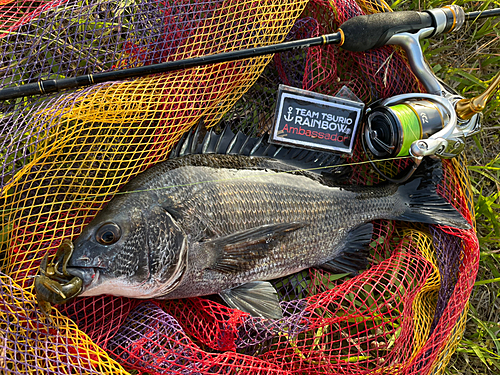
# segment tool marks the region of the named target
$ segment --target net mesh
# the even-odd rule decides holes
[[[311,269],[274,281],[285,316],[276,322],[257,319],[204,297],[172,301],[143,301],[111,296],[83,297],[52,309],[52,323],[39,312],[33,292],[33,278],[45,253],[54,254],[62,239],[73,239],[123,184],[148,167],[165,159],[182,134],[204,117],[209,126],[223,121],[254,136],[268,131],[273,117],[277,86],[281,83],[333,95],[345,84],[366,103],[396,94],[422,91],[400,50],[388,46],[361,53],[349,53],[333,45],[195,68],[37,97],[0,102],[0,200],[1,290],[0,317],[0,367],[7,374],[140,373],[154,374],[173,373],[237,373],[442,374],[464,330],[467,303],[478,267],[479,249],[474,231],[382,221],[375,222],[370,269],[356,277],[337,279],[333,274]],[[0,1],[1,87],[164,62],[265,45],[334,32],[343,21],[360,14],[391,10],[382,1],[322,0],[298,1],[187,0],[167,1],[146,0],[26,1]],[[438,190],[472,222],[471,193],[464,158],[443,162],[444,178]],[[381,179],[364,163],[353,167],[352,183],[373,184]],[[407,165],[404,160],[384,164],[386,173],[396,173]],[[359,144],[349,162],[365,160]]]

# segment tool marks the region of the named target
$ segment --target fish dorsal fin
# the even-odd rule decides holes
[[[281,319],[283,316],[282,310],[279,304],[279,300],[275,289],[269,282],[263,281],[253,281],[232,289],[225,290],[218,294],[231,307],[248,313],[254,317],[259,317],[269,319]]]
[[[268,256],[271,249],[276,246],[283,237],[307,224],[299,222],[290,223],[268,224],[234,233],[229,235],[220,237],[203,243],[202,246],[208,247],[217,254],[215,262],[207,268],[226,274],[237,273],[253,269],[257,261]]]
[[[231,131],[230,126],[226,124],[222,132],[218,137],[218,141],[215,149],[215,153],[218,154],[228,154],[228,147],[232,142],[235,136],[235,134]]]
[[[344,176],[349,169],[338,165],[344,164],[344,159],[338,155],[328,152],[310,150],[287,146],[283,146],[270,143],[266,134],[260,137],[250,137],[239,131],[235,134],[227,124],[221,133],[217,134],[213,129],[205,129],[203,118],[194,129],[185,133],[170,154],[170,159],[188,155],[201,154],[238,155],[251,157],[272,159],[279,162],[282,166],[286,165],[288,170],[297,169],[311,170],[313,174],[327,175],[334,177]]]
[[[250,138],[250,137],[245,136],[241,131],[238,131],[231,141],[228,147],[227,153],[233,155],[240,155],[244,146]]]

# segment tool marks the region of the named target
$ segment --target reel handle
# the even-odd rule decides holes
[[[495,92],[500,88],[500,72],[498,72],[492,80],[491,85],[487,88],[485,92],[473,98],[467,99],[463,99],[459,100],[456,104],[456,110],[459,118],[465,121],[470,120],[474,115],[483,111]]]
[[[463,25],[465,18],[465,12],[460,6],[452,5],[421,12],[413,11],[409,11],[378,13],[354,17],[348,20],[341,25],[339,29],[344,35],[344,41],[341,45],[342,48],[354,52],[358,52],[385,45],[394,35],[406,32],[414,33],[425,28],[433,28],[434,32],[430,36],[452,31],[457,30]]]

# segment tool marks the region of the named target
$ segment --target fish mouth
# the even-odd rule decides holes
[[[91,259],[88,256],[84,255],[78,258],[70,258],[66,267],[67,273],[73,276],[81,279],[83,283],[82,289],[82,293],[90,287],[97,282],[101,273],[107,269],[107,264],[99,257]]]
[[[93,284],[97,283],[101,272],[104,269],[100,267],[93,267],[71,266],[67,266],[67,272],[71,275],[80,278],[83,282],[82,293],[87,289]]]

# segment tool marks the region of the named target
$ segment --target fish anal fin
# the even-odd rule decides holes
[[[269,255],[270,250],[275,247],[280,239],[305,225],[305,223],[297,222],[290,223],[268,224],[253,228],[241,231],[206,242],[202,245],[212,248],[217,255],[214,263],[207,268],[224,273],[236,273],[249,270],[255,267],[255,262]]]
[[[339,272],[357,275],[360,270],[366,269],[368,262],[369,248],[368,246],[371,241],[373,232],[373,224],[369,223],[365,223],[351,230],[346,238],[341,252],[338,256],[323,264],[317,267],[325,270],[329,272],[339,273]]]
[[[269,319],[280,319],[283,317],[283,313],[279,303],[277,292],[269,282],[263,281],[254,281],[242,285],[235,288],[222,291],[219,294],[229,307],[237,309],[248,313],[254,317],[259,317]]]

